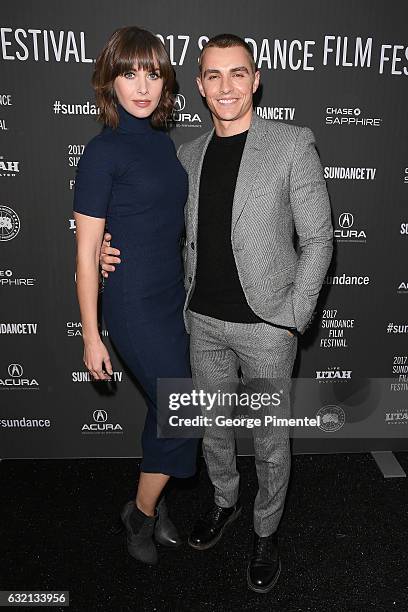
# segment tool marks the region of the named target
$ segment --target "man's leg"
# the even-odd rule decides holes
[[[225,323],[219,320],[189,311],[190,333],[190,357],[194,388],[198,390],[202,389],[207,393],[215,393],[219,391],[227,393],[236,393],[238,388],[238,359],[236,355],[226,343],[224,331]],[[239,474],[236,467],[235,437],[233,428],[215,426],[214,419],[217,414],[228,416],[229,408],[215,405],[213,409],[206,412],[207,416],[213,419],[213,426],[206,428],[203,439],[203,453],[210,479],[214,487],[214,501],[216,505],[226,509],[236,505],[239,489]]]
[[[249,393],[272,393],[282,391],[280,406],[261,407],[253,416],[274,415],[279,418],[290,418],[289,396],[292,372],[297,350],[297,336],[291,336],[287,330],[263,323],[253,325],[242,327],[235,331],[235,339],[229,337],[232,346],[239,356],[245,390]],[[253,430],[254,450],[259,489],[254,504],[254,529],[257,535],[263,537],[269,536],[276,531],[283,511],[290,472],[291,459],[288,427],[271,425]]]
[[[288,428],[265,426],[264,416],[288,418],[290,409],[289,399],[290,381],[297,348],[297,338],[284,329],[261,323],[256,325],[229,324],[227,338],[231,346],[239,356],[245,392],[253,399],[259,399],[264,392],[269,398],[278,392],[280,401],[278,406],[261,407],[257,412],[263,426],[253,430],[255,461],[259,486],[254,505],[254,523],[253,546],[247,570],[247,584],[254,592],[267,593],[273,588],[279,578],[281,567],[276,531],[282,514],[289,478],[291,461]]]

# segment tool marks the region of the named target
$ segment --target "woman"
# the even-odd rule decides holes
[[[162,492],[171,476],[182,478],[193,476],[196,469],[197,439],[175,439],[157,438],[156,378],[190,378],[188,336],[185,331],[182,313],[185,298],[180,242],[184,229],[183,211],[188,189],[187,175],[179,162],[171,138],[156,128],[164,126],[173,108],[174,72],[164,46],[152,33],[135,27],[125,27],[114,32],[97,60],[92,81],[104,129],[88,143],[78,164],[75,187],[74,208],[77,230],[77,289],[83,329],[85,365],[96,380],[107,380],[113,372],[108,352],[99,335],[97,323],[97,303],[100,247],[106,222],[122,254],[121,268],[106,281],[103,296],[103,315],[112,341],[126,364],[141,384],[145,393],[148,410],[142,438],[143,456],[136,498],[125,505],[120,516],[127,531],[128,552],[134,557],[149,564],[157,563],[157,552],[153,539],[173,547],[180,544],[180,539],[168,516]]]

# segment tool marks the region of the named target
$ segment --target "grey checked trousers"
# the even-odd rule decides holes
[[[289,418],[290,407],[289,396],[293,366],[297,350],[297,336],[290,334],[288,330],[265,323],[250,324],[227,322],[193,312],[188,310],[190,329],[190,356],[194,387],[206,391],[236,392],[240,381],[237,373],[240,367],[243,384],[251,391],[266,391],[275,388],[277,379],[287,401],[282,403],[278,414],[274,408],[264,408],[253,416],[259,416],[262,411]],[[258,481],[258,490],[254,504],[254,530],[261,538],[276,532],[283,510],[290,472],[291,459],[288,427],[281,426],[269,426],[256,430],[252,428],[256,469]],[[238,500],[240,478],[236,465],[235,429],[223,427],[206,427],[203,439],[203,452],[209,475],[215,491],[215,503],[223,508],[233,506]]]

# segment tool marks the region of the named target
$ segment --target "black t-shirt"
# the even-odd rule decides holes
[[[263,322],[252,310],[247,303],[238,275],[231,244],[231,224],[233,200],[240,163],[248,131],[228,137],[220,137],[214,134],[207,148],[203,162],[200,182],[199,197],[196,285],[189,305],[190,309],[201,314],[227,321],[247,323]]]

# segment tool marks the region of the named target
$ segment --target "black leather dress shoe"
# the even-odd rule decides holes
[[[226,527],[234,521],[239,515],[242,508],[238,503],[229,508],[223,508],[214,504],[203,518],[199,519],[195,525],[188,539],[189,546],[199,550],[204,550],[212,547],[220,540]]]
[[[260,537],[254,533],[254,539],[253,550],[247,570],[247,580],[249,588],[258,593],[266,593],[271,590],[276,583],[279,577],[281,569],[281,563],[278,550],[276,533],[266,537]]]

